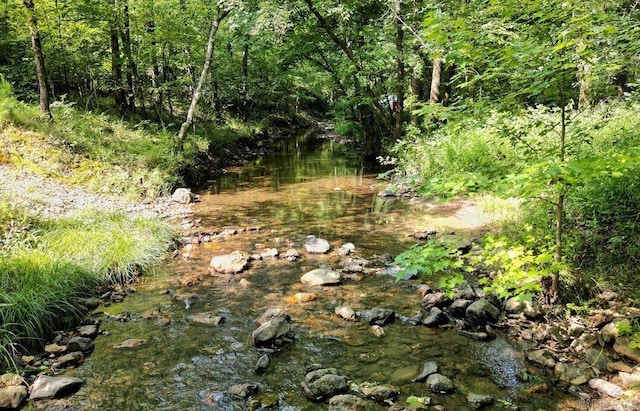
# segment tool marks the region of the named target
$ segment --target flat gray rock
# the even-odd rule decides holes
[[[28,400],[36,400],[58,398],[72,393],[78,390],[83,383],[83,381],[77,378],[71,377],[53,377],[45,375],[41,375],[36,379],[31,388],[31,394]]]

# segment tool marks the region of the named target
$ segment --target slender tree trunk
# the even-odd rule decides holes
[[[396,80],[397,82],[396,87],[397,103],[395,115],[396,117],[396,136],[399,137],[404,134],[404,111],[405,89],[405,67],[404,44],[404,33],[402,9],[402,0],[396,0],[395,5],[395,11],[396,17],[395,21],[396,31],[396,47],[397,59],[396,57],[397,67]]]
[[[158,65],[156,52],[157,48],[157,43],[155,35],[155,23],[152,17],[151,19],[147,21],[145,25],[146,31],[151,37],[150,43],[152,51],[151,54],[151,66],[148,71],[151,81],[153,106],[158,120],[163,125],[162,115],[163,113],[163,94],[160,85],[160,71]]]
[[[432,104],[437,104],[441,102],[441,88],[443,65],[443,61],[440,57],[433,60],[433,65],[431,81],[430,96],[429,102]]]
[[[111,0],[113,17],[110,21],[110,35],[111,57],[111,71],[113,87],[113,94],[115,106],[119,113],[124,113],[126,105],[126,98],[125,91],[122,85],[122,63],[120,54],[119,35],[119,22],[117,2],[119,0]]]
[[[245,43],[243,47],[243,53],[241,70],[242,76],[242,80],[240,92],[241,104],[240,111],[240,115],[242,120],[246,120],[248,117],[248,70],[249,48],[249,39],[245,37]]]
[[[212,23],[207,44],[207,48],[205,56],[205,60],[201,74],[197,85],[194,91],[185,122],[181,126],[178,136],[178,142],[183,149],[184,147],[187,131],[192,124],[196,108],[202,92],[211,66],[214,48],[215,38],[221,22],[222,22],[231,11],[223,11],[219,9],[217,18]]]
[[[127,65],[126,75],[127,85],[127,105],[130,112],[135,112],[136,108],[135,102],[136,100],[137,88],[134,80],[137,76],[136,71],[137,71],[135,62],[133,58],[132,51],[130,29],[129,7],[128,0],[123,0],[123,25],[121,34],[123,50]]]
[[[556,236],[555,259],[556,263],[561,264],[563,260],[563,234],[565,193],[566,188],[563,185],[560,189],[556,202]],[[564,102],[564,98],[561,98],[561,121],[559,155],[559,159],[562,164],[565,160],[566,142],[566,130],[567,126],[566,115],[566,103]],[[551,287],[550,291],[551,295],[551,303],[555,302],[558,298],[559,282],[559,271],[555,270],[553,274]]]
[[[34,55],[39,91],[39,104],[40,112],[47,117],[51,118],[49,91],[48,88],[48,78],[45,63],[45,59],[42,47],[39,29],[37,19],[34,10],[34,4],[33,0],[24,0],[23,3],[27,11],[28,21],[31,37],[32,47]]]

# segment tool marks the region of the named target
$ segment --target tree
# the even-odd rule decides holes
[[[31,42],[34,55],[36,70],[36,74],[38,82],[39,96],[39,104],[40,112],[50,119],[51,117],[49,92],[48,87],[48,78],[45,64],[45,60],[38,25],[38,21],[35,12],[35,6],[33,0],[24,0],[23,3],[27,11],[27,16],[29,29],[31,36]]]
[[[202,71],[197,85],[193,93],[185,122],[181,125],[178,137],[179,144],[183,147],[185,142],[188,129],[192,124],[196,108],[205,84],[211,66],[214,47],[216,35],[219,29],[221,22],[228,16],[232,9],[223,9],[218,6],[216,13],[216,18],[212,21],[207,43],[207,48]]]

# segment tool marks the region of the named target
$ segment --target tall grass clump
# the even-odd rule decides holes
[[[176,240],[175,229],[169,224],[156,218],[132,217],[116,212],[85,212],[67,220],[62,221],[54,228],[43,235],[40,247],[58,255],[63,258],[89,270],[101,278],[112,284],[124,284],[133,281],[141,273],[148,272],[160,264],[165,253]]]
[[[53,331],[76,324],[87,314],[82,299],[94,296],[106,287],[130,282],[143,273],[151,273],[160,264],[176,238],[174,227],[156,217],[128,216],[123,213],[86,211],[65,219],[53,220],[43,220],[30,215],[24,210],[0,201],[0,300],[0,368],[11,367],[13,355],[26,350],[40,347],[51,335]]]
[[[98,286],[103,282],[86,269],[42,251],[31,250],[0,261],[0,355],[5,355],[3,365],[8,365],[10,356],[24,349],[39,348],[48,336],[57,329],[77,323],[86,313],[82,308],[82,300],[96,293]]]

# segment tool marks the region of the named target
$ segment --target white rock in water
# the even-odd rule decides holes
[[[327,240],[314,237],[316,236],[307,236],[305,245],[307,252],[311,253],[320,254],[324,254],[330,250],[330,245]]]
[[[333,285],[340,284],[342,279],[341,273],[327,268],[319,268],[308,272],[301,277],[300,281],[304,284],[311,285],[311,286],[318,285]]]
[[[589,386],[600,393],[616,399],[620,398],[624,394],[624,390],[620,387],[614,384],[602,379],[594,378],[589,381]]]
[[[173,201],[183,204],[188,204],[192,202],[194,197],[190,189],[186,188],[177,188],[174,192],[171,197]]]

